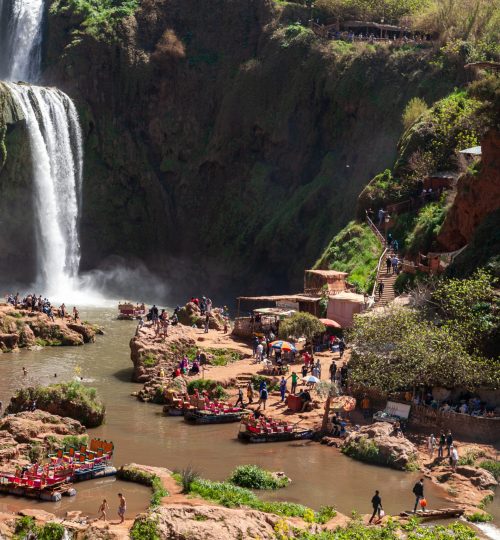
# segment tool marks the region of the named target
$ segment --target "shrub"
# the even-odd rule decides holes
[[[484,469],[488,471],[494,476],[496,480],[500,479],[500,461],[486,460],[482,462],[481,462],[479,466]]]
[[[381,458],[380,457],[378,448],[373,440],[369,440],[365,437],[361,437],[358,442],[351,442],[342,448],[342,452],[349,456],[362,461],[373,463],[379,463]]]
[[[415,255],[419,252],[427,253],[431,248],[434,240],[437,236],[440,230],[446,215],[446,208],[444,204],[440,203],[432,203],[428,204],[421,209],[415,221],[415,225],[413,229],[409,234],[405,241],[408,253]]]
[[[484,456],[484,452],[479,450],[473,449],[469,449],[460,457],[458,461],[458,465],[474,466],[478,458]]]
[[[484,510],[486,506],[490,504],[493,501],[494,497],[492,494],[488,494],[490,495],[487,495],[481,500],[479,505],[478,506],[479,508]]]
[[[205,390],[209,392],[212,397],[219,399],[223,399],[228,397],[226,390],[216,381],[208,379],[199,379],[192,381],[188,382],[187,389],[189,394],[193,394],[196,388],[200,393]]]
[[[251,378],[252,385],[255,390],[259,390],[261,382],[266,382],[267,386],[269,392],[279,390],[279,383],[277,379],[264,376],[260,375],[253,375]]]
[[[146,367],[154,367],[157,363],[158,362],[156,357],[155,356],[151,354],[147,354],[143,359],[143,365]]]
[[[488,522],[492,521],[493,517],[492,515],[484,512],[476,512],[472,514],[467,516],[466,517],[467,521],[474,523],[481,523]]]
[[[402,122],[405,130],[412,126],[428,109],[425,101],[417,97],[413,97],[407,104],[404,110],[402,117]]]
[[[37,540],[63,540],[65,533],[65,529],[62,524],[56,523],[47,523],[40,528],[37,536]]]
[[[134,540],[160,540],[160,535],[158,529],[158,525],[157,520],[150,516],[137,518],[130,531],[130,537]]]
[[[316,514],[315,520],[317,523],[324,524],[334,518],[337,514],[336,510],[331,506],[322,506]]]
[[[228,481],[231,483],[241,487],[253,489],[276,489],[284,487],[290,482],[287,478],[277,478],[270,472],[261,468],[256,465],[243,465],[237,467],[232,473]]]
[[[180,475],[181,479],[182,491],[184,493],[189,493],[193,484],[199,477],[198,473],[190,466],[188,466],[182,470]]]

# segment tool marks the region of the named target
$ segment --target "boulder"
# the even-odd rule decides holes
[[[231,539],[242,538],[258,538],[262,540],[276,539],[274,527],[280,518],[274,515],[247,509],[232,509],[205,505],[193,506],[186,504],[163,506],[153,512],[152,517],[157,520],[160,539],[179,540],[190,540],[194,538],[202,538],[206,540],[219,540],[223,538]]]
[[[470,479],[471,483],[475,486],[481,489],[490,489],[496,487],[498,483],[490,472],[486,470],[481,468],[477,468],[470,466],[457,466],[456,473]]]
[[[0,349],[6,351],[11,350],[17,348],[19,341],[19,334],[15,333],[0,333]]]
[[[350,433],[346,438],[342,446],[344,453],[356,459],[390,466],[397,469],[405,469],[411,463],[417,461],[417,450],[414,444],[404,437],[398,437],[393,435],[393,426],[385,422],[380,422],[361,427],[359,431]]]
[[[71,330],[82,336],[84,343],[91,343],[95,342],[95,337],[96,333],[94,329],[88,325],[75,323],[67,323],[67,327]]]

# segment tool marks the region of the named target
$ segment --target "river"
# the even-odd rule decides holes
[[[178,470],[190,464],[207,479],[222,480],[239,464],[255,463],[271,470],[283,470],[292,480],[290,486],[277,491],[265,493],[264,497],[303,503],[316,509],[323,505],[332,505],[347,515],[353,510],[363,513],[370,512],[370,500],[375,489],[380,489],[385,511],[394,515],[413,506],[412,486],[420,473],[412,474],[360,463],[344,456],[335,449],[309,442],[256,445],[243,445],[236,440],[238,425],[190,426],[180,418],[164,417],[160,406],[142,403],[129,395],[142,386],[131,382],[132,364],[130,358],[129,341],[134,332],[136,322],[116,321],[116,310],[108,308],[81,308],[81,318],[102,325],[106,335],[98,337],[96,343],[78,347],[62,347],[0,355],[0,398],[6,406],[15,388],[68,380],[81,375],[85,383],[96,387],[107,408],[106,424],[90,431],[90,435],[113,441],[115,445],[114,464],[118,467],[124,463],[135,462]],[[113,516],[120,490],[127,498],[129,516],[146,508],[151,491],[145,487],[109,478],[76,484],[77,496],[55,503],[30,501],[9,496],[0,496],[0,511],[11,511],[36,505],[47,511],[62,515],[68,510],[80,510],[95,516],[100,500],[104,497],[110,502]],[[439,488],[426,482],[426,495],[430,508],[448,505]],[[500,505],[497,497],[488,509],[500,521]],[[28,375],[23,377],[22,367],[27,367]]]

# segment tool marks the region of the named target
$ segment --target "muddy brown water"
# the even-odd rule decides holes
[[[160,406],[141,403],[129,395],[141,386],[130,382],[132,367],[130,357],[129,342],[135,328],[135,322],[115,321],[116,311],[109,308],[81,309],[82,318],[103,325],[106,335],[98,338],[96,343],[78,347],[62,347],[0,355],[0,397],[5,407],[16,388],[34,384],[47,384],[82,376],[85,383],[97,388],[107,407],[106,424],[90,431],[90,435],[112,440],[115,445],[114,463],[118,468],[121,464],[135,462],[178,470],[190,465],[206,478],[220,480],[226,478],[234,467],[241,464],[255,463],[267,469],[284,471],[293,481],[289,487],[264,494],[264,498],[302,503],[316,509],[323,505],[332,505],[345,514],[355,510],[362,513],[370,512],[370,500],[375,489],[380,489],[385,511],[394,515],[413,506],[412,487],[419,475],[359,463],[340,454],[337,450],[309,442],[256,445],[244,445],[236,440],[238,424],[206,426],[189,426],[180,418],[169,418],[162,415]],[[64,498],[58,503],[40,502],[9,496],[0,496],[0,511],[12,511],[34,506],[62,516],[67,510],[80,510],[94,516],[101,499],[106,498],[110,504],[112,517],[116,514],[118,491],[126,495],[129,516],[147,508],[150,492],[148,488],[110,478],[77,484],[77,497]],[[448,505],[440,489],[427,482],[426,495],[430,508]],[[488,508],[500,519],[498,499]],[[22,367],[27,367],[28,375],[23,377]]]

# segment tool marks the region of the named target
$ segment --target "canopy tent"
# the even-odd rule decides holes
[[[319,319],[325,326],[335,328],[342,328],[342,326],[336,321],[332,319],[324,318],[320,318],[322,319]]]

